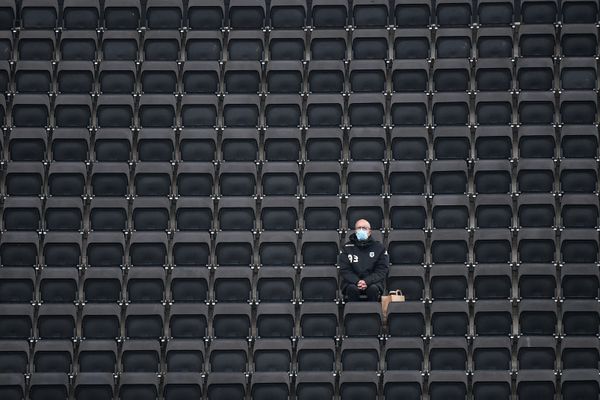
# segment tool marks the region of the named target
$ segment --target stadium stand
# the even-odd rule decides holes
[[[599,294],[600,287],[598,169],[598,33],[600,10],[595,0],[4,0],[0,2],[0,399],[5,400],[288,400],[373,400],[377,399],[480,400],[596,400],[600,397]],[[338,252],[359,218],[369,219],[375,237],[386,245],[390,260],[387,290],[401,289],[407,301],[391,304],[385,326],[380,304],[347,302],[339,291]]]

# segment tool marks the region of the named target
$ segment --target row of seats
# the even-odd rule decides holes
[[[341,297],[338,292],[339,283],[336,267],[314,266],[297,272],[288,268],[262,268],[255,273],[244,267],[219,268],[211,274],[207,269],[200,268],[178,267],[169,272],[156,268],[135,268],[123,273],[119,268],[111,267],[89,269],[80,274],[73,268],[47,268],[35,273],[32,269],[8,268],[0,270],[1,284],[0,303],[119,303],[211,303],[242,302],[255,303],[286,302],[297,303],[321,301],[326,302],[340,301]],[[391,266],[386,286],[391,290],[401,289],[407,301],[423,301],[466,300],[478,302],[489,300],[507,300],[520,301],[524,299],[597,299],[599,287],[598,271],[594,265],[566,264],[557,275],[555,267],[549,264],[521,264],[515,274],[508,265],[492,264],[475,268],[472,275],[464,266],[435,266],[428,271],[414,266],[399,265]],[[516,288],[513,292],[513,279]]]
[[[308,167],[311,163],[334,161],[342,162],[375,161],[414,161],[413,169],[419,165],[418,161],[429,163],[442,160],[461,159],[474,165],[485,166],[487,161],[508,160],[516,164],[534,159],[554,159],[562,163],[571,159],[594,159],[598,157],[597,127],[592,126],[568,125],[563,127],[539,126],[521,126],[516,129],[506,126],[478,126],[473,132],[465,127],[437,127],[430,132],[424,127],[394,127],[388,132],[383,128],[351,128],[346,132],[338,128],[309,128],[305,130],[291,128],[245,129],[183,129],[179,130],[146,128],[139,130],[102,128],[91,132],[83,128],[55,128],[50,131],[43,128],[14,128],[6,130],[6,139],[0,135],[0,162],[83,162],[134,162],[139,164],[154,162],[176,162],[178,168],[198,162],[211,162],[224,165],[230,162],[257,162],[269,174],[269,163],[286,162],[305,163],[306,173],[317,172]],[[382,166],[373,163],[374,171],[382,172]],[[421,171],[426,175],[426,168]]]
[[[498,399],[511,398],[511,380],[509,375],[503,372],[483,371],[475,374],[471,383],[462,371],[432,371],[425,384],[420,373],[400,372],[386,372],[382,378],[373,372],[351,372],[342,373],[338,379],[330,373],[300,372],[294,379],[286,373],[256,373],[249,377],[244,374],[228,373],[212,373],[205,380],[201,374],[172,373],[166,374],[161,385],[161,377],[151,373],[122,373],[117,386],[111,374],[79,374],[72,380],[65,374],[33,374],[30,383],[27,388],[22,377],[17,375],[7,375],[3,380],[3,398],[10,400],[19,400],[28,392],[30,400],[58,400],[67,397],[71,386],[76,400],[96,399],[105,400],[117,398],[124,400],[149,400],[159,398],[170,400],[185,398],[202,398],[203,393],[211,400],[244,400],[248,395],[257,400],[286,400],[294,391],[298,400],[328,399],[339,398],[343,400],[374,400],[379,398],[417,400],[426,392],[432,400],[455,400],[464,399],[468,393],[473,393],[474,399]],[[598,396],[598,379],[592,370],[566,370],[557,381],[552,371],[521,371],[512,387],[519,399],[537,399],[552,400],[558,393],[563,399],[594,398]]]
[[[387,338],[382,347],[376,338],[346,338],[338,342],[328,338],[301,338],[295,342],[285,339],[258,339],[250,344],[244,340],[228,339],[216,339],[206,343],[192,339],[171,339],[163,346],[155,341],[132,339],[126,340],[120,345],[112,341],[94,340],[81,341],[76,347],[69,341],[40,340],[33,344],[31,351],[27,342],[7,341],[1,344],[4,351],[13,350],[0,360],[2,373],[80,373],[114,373],[122,377],[128,373],[239,373],[290,372],[296,376],[309,371],[327,371],[341,374],[352,371],[380,371],[385,373],[399,371],[419,371],[429,375],[436,372],[454,370],[477,374],[483,371],[522,372],[537,370],[564,372],[574,369],[581,371],[597,369],[598,347],[592,337],[566,337],[559,341],[551,337],[522,337],[516,341],[515,350],[511,355],[511,339],[504,338],[477,337],[470,343],[464,338],[434,337],[425,342],[419,338]],[[558,369],[556,363],[558,353],[562,355]]]
[[[63,267],[89,266],[94,267],[128,266],[139,267],[193,266],[258,266],[333,265],[337,262],[339,234],[334,231],[317,231],[306,233],[298,246],[295,232],[266,232],[262,234],[257,245],[251,232],[218,232],[212,246],[209,234],[204,232],[176,232],[173,241],[169,241],[166,232],[134,232],[128,241],[122,232],[93,232],[88,234],[84,243],[81,233],[48,233],[42,245],[36,232],[7,232],[2,235],[0,248],[3,266],[32,267],[36,266]],[[511,233],[508,229],[476,230],[471,241],[466,229],[453,229],[435,230],[428,241],[424,232],[416,230],[392,231],[387,239],[391,263],[395,265],[452,264],[464,265],[471,262],[479,264],[536,263],[550,263],[554,262],[588,264],[598,262],[598,237],[596,229],[568,229],[563,231],[557,240],[552,229],[529,228],[520,230],[514,245]],[[471,256],[470,245],[474,247]]]
[[[201,303],[170,305],[167,318],[163,304],[130,304],[126,306],[123,319],[121,319],[121,307],[116,304],[86,304],[81,309],[81,324],[75,323],[79,320],[77,306],[72,304],[43,304],[38,307],[18,304],[3,304],[0,309],[5,324],[0,329],[1,340],[54,339],[110,339],[121,338],[150,340],[163,338],[186,339],[216,338],[221,339],[318,337],[378,337],[384,334],[393,337],[417,337],[428,336],[439,337],[508,336],[513,335],[595,337],[599,331],[598,300],[566,300],[560,304],[560,312],[555,299],[522,299],[514,310],[509,300],[477,300],[469,312],[469,302],[436,300],[427,306],[421,302],[394,303],[388,308],[387,329],[382,328],[381,304],[352,302],[346,304],[340,314],[338,305],[332,302],[307,302],[297,306],[284,302],[267,302],[258,304],[254,315],[251,304],[244,303],[218,303],[211,307]]]
[[[30,93],[91,94],[134,94],[138,95],[167,94],[189,95],[200,94],[259,94],[263,95],[325,93],[352,93],[377,92],[389,94],[396,92],[481,92],[476,98],[490,96],[487,92],[596,90],[597,86],[597,71],[596,60],[591,58],[564,58],[555,66],[551,59],[518,58],[514,66],[511,60],[478,60],[474,66],[467,60],[414,60],[396,61],[387,65],[382,61],[351,61],[346,68],[341,61],[310,61],[305,68],[300,61],[269,61],[264,68],[259,62],[228,61],[222,66],[216,62],[186,61],[182,67],[172,62],[144,61],[139,71],[134,62],[104,61],[95,65],[90,62],[64,61],[53,64],[47,61],[17,61],[12,69],[8,62],[0,62],[0,89],[5,92],[25,94]]]
[[[500,94],[491,92],[477,95],[473,106],[467,93],[437,93],[430,101],[426,93],[394,94],[389,105],[384,94],[357,94],[350,97],[346,107],[343,95],[312,94],[305,100],[299,95],[270,95],[261,107],[261,97],[254,95],[229,95],[221,103],[217,96],[203,95],[182,97],[180,101],[174,95],[143,95],[138,101],[131,95],[101,95],[95,100],[87,95],[61,95],[51,102],[51,98],[45,95],[23,94],[12,97],[12,112],[7,114],[5,100],[0,97],[0,123],[7,126],[22,127],[71,127],[126,128],[130,127],[153,128],[211,128],[216,127],[239,128],[275,127],[279,128],[318,127],[332,127],[433,126],[469,126],[484,125],[507,126],[512,124],[527,125],[597,125],[597,94],[593,91],[571,91],[562,93],[557,102],[553,92],[528,91],[519,93],[514,104],[510,93]]]
[[[258,232],[281,231],[311,232],[318,231],[336,231],[347,232],[361,215],[369,219],[373,228],[382,231],[407,230],[458,229],[470,231],[475,229],[504,228],[514,230],[525,228],[593,229],[598,227],[598,199],[596,195],[562,195],[557,205],[551,194],[521,194],[516,199],[516,206],[508,195],[478,195],[472,205],[465,195],[435,195],[428,206],[426,197],[418,196],[393,197],[386,203],[385,199],[369,196],[351,196],[345,202],[333,196],[309,196],[300,203],[298,199],[287,197],[262,199],[259,206],[253,198],[233,197],[222,197],[216,205],[211,198],[180,198],[174,202],[160,198],[136,198],[130,204],[124,199],[110,199],[94,198],[87,204],[81,198],[51,197],[44,202],[40,198],[7,197],[4,203],[1,226],[3,231],[77,231],[81,232],[104,231],[196,231],[247,231]]]
[[[82,0],[50,1],[41,4],[33,0],[9,0],[0,9],[0,29],[19,27],[27,29],[50,29],[58,27],[65,29],[95,29],[101,26],[107,29],[172,29],[217,30],[221,29],[244,30],[272,28],[277,29],[299,29],[310,26],[318,28],[373,27],[399,26],[467,26],[473,23],[481,25],[508,25],[518,22],[530,24],[548,23],[594,23],[598,21],[598,5],[595,1],[564,0],[553,0],[542,2],[531,0],[514,1],[510,0],[479,1],[476,8],[469,0],[437,0],[434,8],[429,2],[398,0],[381,0],[375,1],[353,0],[351,4],[344,0],[303,0],[291,2],[283,0],[257,1],[250,4],[241,0],[218,1],[180,0],[168,2],[157,0],[142,1],[138,0],[121,1],[117,0]]]
[[[428,167],[423,161],[390,161],[388,169],[384,163],[368,161],[351,163],[346,169],[345,179],[342,180],[342,166],[336,162],[310,162],[301,170],[297,163],[268,163],[259,171],[255,163],[247,162],[223,162],[216,173],[213,163],[179,163],[175,171],[170,163],[138,162],[131,174],[129,164],[121,162],[100,162],[92,164],[89,170],[84,163],[52,163],[48,168],[48,178],[43,162],[9,162],[6,168],[3,192],[9,196],[80,196],[87,197],[106,196],[131,198],[137,196],[169,197],[252,196],[376,196],[382,210],[382,195],[457,195],[512,194],[516,196],[522,193],[579,194],[597,194],[598,161],[591,159],[568,159],[562,161],[556,172],[553,160],[520,160],[513,175],[509,160],[481,160],[476,163],[473,173],[473,189],[469,183],[470,169],[465,160],[433,160]]]
[[[13,34],[0,31],[0,60],[17,61],[139,61],[241,61],[366,60],[383,61],[417,59],[472,59],[530,57],[595,57],[598,53],[598,33],[595,25],[565,25],[557,34],[553,25],[522,25],[515,31],[510,28],[482,28],[474,32],[470,28],[422,29],[401,29],[391,32],[384,29],[355,30],[350,34],[344,31],[315,30],[309,34],[302,31],[272,32],[266,40],[264,32],[230,32],[225,41],[220,33],[190,32],[184,36],[177,31],[150,31],[143,34],[136,31],[109,31],[100,35],[95,31],[77,31],[60,33],[60,40],[54,31],[21,31],[16,38]]]

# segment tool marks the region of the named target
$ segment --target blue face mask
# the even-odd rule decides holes
[[[360,241],[362,241],[367,240],[368,236],[367,230],[359,229],[357,230],[356,231],[356,238]]]

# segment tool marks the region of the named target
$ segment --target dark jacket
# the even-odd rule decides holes
[[[384,283],[388,273],[389,258],[383,244],[375,240],[370,235],[366,241],[359,241],[354,232],[349,237],[349,241],[344,244],[338,258],[342,280],[341,286],[343,291],[348,284],[355,284],[360,280],[365,280],[367,286],[376,285],[383,293]]]

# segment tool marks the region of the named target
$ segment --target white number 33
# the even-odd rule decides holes
[[[356,255],[348,254],[348,258],[350,263],[354,262],[354,263],[358,262],[358,256]]]

